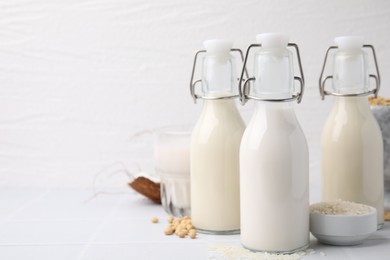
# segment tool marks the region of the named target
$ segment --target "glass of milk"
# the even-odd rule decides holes
[[[190,161],[189,156],[191,133],[191,128],[186,126],[176,126],[172,127],[167,127],[156,131],[154,143],[154,165],[156,172],[156,174],[160,176],[161,188],[161,201],[164,209],[167,213],[176,217],[189,216],[190,214]]]

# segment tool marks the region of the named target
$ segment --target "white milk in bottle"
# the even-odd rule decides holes
[[[321,81],[321,95],[335,95],[333,106],[323,129],[321,143],[322,200],[327,201],[337,199],[341,199],[366,204],[376,208],[378,215],[378,229],[384,224],[383,195],[384,186],[383,175],[383,144],[381,132],[378,124],[370,109],[367,97],[370,93],[376,93],[379,87],[379,78],[377,78],[377,88],[369,91],[369,76],[366,52],[363,49],[363,39],[359,37],[339,37],[335,39],[338,47],[330,47],[337,50],[334,55],[333,70],[333,92],[328,92],[324,90],[325,81]],[[367,44],[366,48],[374,48]]]
[[[248,50],[253,47],[260,48],[255,54],[254,76],[252,90],[247,96],[247,87],[250,81],[245,82],[243,91],[240,91],[241,99],[244,103],[247,98],[257,100],[257,107],[243,135],[240,151],[240,172],[241,210],[241,241],[244,247],[256,251],[279,252],[291,253],[306,248],[309,243],[309,164],[307,143],[303,132],[297,120],[293,106],[294,100],[301,100],[304,86],[303,73],[300,65],[301,77],[297,77],[301,84],[300,93],[294,94],[294,82],[293,57],[292,52],[287,48],[288,38],[285,34],[272,33],[257,35],[258,45],[252,45]],[[296,44],[288,44],[294,47],[299,58],[298,48]]]
[[[230,54],[232,43],[224,40],[211,40],[204,43],[206,50],[203,64],[202,85],[204,104],[201,114],[194,128],[192,135],[190,154],[191,188],[191,215],[193,225],[201,232],[219,234],[238,233],[240,228],[239,172],[239,146],[245,126],[236,106],[234,98],[237,97],[238,82],[234,70],[233,58]],[[201,98],[194,94],[194,90],[192,88],[193,98]],[[191,88],[195,87],[191,83]]]

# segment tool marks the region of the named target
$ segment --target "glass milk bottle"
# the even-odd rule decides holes
[[[258,44],[249,45],[244,63],[244,71],[250,49],[255,47],[259,48],[254,57],[254,77],[248,79],[240,90],[241,100],[244,104],[248,98],[257,101],[257,106],[243,135],[240,150],[241,243],[247,248],[254,251],[281,252],[290,253],[306,248],[309,242],[309,166],[307,142],[295,114],[293,104],[295,100],[301,102],[304,86],[304,81],[299,54],[298,45],[288,42],[288,36],[278,33],[258,34],[257,39]],[[297,54],[301,77],[294,76],[293,63],[293,53],[286,47],[293,47]],[[294,87],[294,79],[300,82],[300,91],[295,94]]]
[[[363,45],[363,37],[339,37],[335,39],[337,45],[329,48],[326,55],[320,79],[320,92],[323,99],[325,95],[335,95],[333,106],[323,129],[321,140],[322,200],[326,201],[340,199],[371,205],[377,209],[378,217],[378,229],[384,224],[383,195],[384,190],[383,173],[383,143],[380,128],[370,109],[367,97],[370,93],[377,95],[380,82],[379,73],[374,48],[370,45]],[[333,58],[333,76],[323,77],[325,66],[329,51],[335,49]],[[376,67],[377,76],[369,75],[367,53],[363,50],[369,48],[372,52]],[[325,83],[329,78],[332,82],[332,91],[325,91]],[[375,79],[376,89],[369,89],[369,77]]]
[[[240,50],[231,49],[232,43],[224,40],[210,40],[204,42],[205,51],[199,51],[195,57],[200,53],[204,53],[202,80],[193,82],[193,75],[191,81],[191,93],[194,99],[200,98],[204,100],[202,112],[193,130],[190,151],[191,193],[191,211],[192,223],[200,232],[218,234],[238,233],[240,228],[239,177],[239,146],[245,126],[236,106],[235,100],[238,96],[238,79],[235,73],[235,66],[231,52]],[[195,94],[195,86],[197,82],[201,82],[203,92],[202,96]],[[196,65],[196,58],[195,59],[193,73]]]

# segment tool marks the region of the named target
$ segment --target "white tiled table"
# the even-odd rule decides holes
[[[83,260],[114,259],[112,260],[131,259],[226,259],[210,249],[212,245],[228,245],[239,247],[239,235],[227,236],[213,236],[200,234],[196,240],[182,239],[175,236],[163,236],[163,230],[166,225],[166,214],[161,207],[152,203],[133,192],[116,195],[101,195],[92,200],[85,202],[92,195],[92,191],[66,190],[46,190],[2,189],[0,193],[0,260],[24,259],[51,260],[71,260],[76,259]],[[306,256],[302,259],[390,259],[390,223],[386,222],[385,227],[373,235],[361,245],[350,247],[336,247],[321,245],[312,237],[310,248],[316,250],[315,254]],[[161,222],[153,225],[149,220],[154,216],[160,217]],[[327,255],[322,257],[321,252]]]

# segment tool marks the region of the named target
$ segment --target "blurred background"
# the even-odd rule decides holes
[[[297,114],[308,140],[310,152],[310,174],[312,179],[319,179],[320,134],[332,104],[332,96],[321,101],[318,89],[318,81],[326,49],[333,44],[334,36],[359,35],[376,48],[382,79],[381,96],[390,97],[390,0],[332,0],[324,1],[302,0],[214,0],[54,0],[0,0],[0,188],[92,188],[99,177],[101,186],[115,186],[125,184],[128,178],[124,173],[115,181],[100,177],[116,167],[125,168],[130,172],[153,171],[151,131],[162,126],[182,124],[194,124],[200,114],[202,102],[194,104],[190,96],[189,85],[194,54],[206,39],[225,38],[234,41],[234,46],[245,51],[248,45],[254,42],[256,34],[267,32],[283,32],[290,35],[290,41],[299,44],[306,81],[306,91],[302,103],[296,106]],[[254,101],[238,106],[246,121],[250,119]]]

